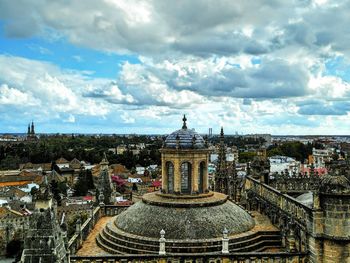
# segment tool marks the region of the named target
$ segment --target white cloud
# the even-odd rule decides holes
[[[130,115],[126,112],[122,112],[124,113],[120,116],[124,123],[126,124],[130,124],[135,123],[135,119],[129,116]]]
[[[1,99],[0,104],[6,104],[10,103],[19,107],[23,107],[23,105],[36,106],[40,106],[39,108],[33,107],[35,111],[50,114],[56,112],[60,112],[76,114],[83,114],[99,116],[107,114],[110,110],[102,104],[95,101],[89,98],[84,98],[81,94],[85,86],[90,85],[100,85],[101,80],[95,80],[89,79],[85,76],[63,71],[57,67],[50,63],[26,59],[17,57],[0,55],[0,67],[3,69],[0,75],[0,83],[3,83],[1,87]]]
[[[67,119],[64,120],[64,122],[73,123],[75,122],[75,116],[71,114],[70,114]]]
[[[32,97],[31,96],[30,94],[26,93],[14,88],[10,88],[7,84],[3,84],[1,85],[0,86],[0,104],[3,105],[15,105],[23,107],[40,106],[40,101]]]
[[[60,68],[50,63],[8,56],[0,55],[0,111],[6,104],[20,111],[23,104],[31,105],[35,113],[53,117],[64,116],[64,120],[77,123],[81,116],[109,121],[116,112],[118,121],[133,127],[145,126],[166,129],[170,125],[178,127],[173,118],[188,113],[194,127],[204,130],[210,126],[228,125],[228,131],[254,132],[255,128],[263,132],[283,133],[294,132],[298,126],[303,128],[302,132],[325,132],[349,120],[350,107],[347,102],[350,98],[349,83],[343,75],[328,72],[326,63],[337,57],[343,57],[348,61],[350,36],[349,17],[350,4],[346,1],[333,2],[324,0],[304,1],[251,1],[237,2],[229,0],[215,1],[206,0],[178,1],[151,0],[147,1],[73,1],[68,7],[64,1],[23,1],[0,1],[0,17],[4,22],[4,29],[8,37],[24,38],[30,36],[37,36],[54,41],[68,41],[75,45],[120,54],[132,54],[139,57],[141,64],[122,63],[117,79],[100,79],[92,77],[91,72],[75,71]],[[69,59],[82,62],[82,57],[77,55]],[[327,123],[327,128],[320,123]]]

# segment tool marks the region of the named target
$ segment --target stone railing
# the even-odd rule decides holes
[[[291,175],[283,173],[280,174],[276,173],[272,175],[273,179],[270,181],[269,185],[278,190],[282,192],[293,193],[301,193],[309,191],[318,190],[320,181],[321,177],[322,176],[315,173],[314,173],[310,175],[304,174],[299,173],[299,174],[294,173]]]
[[[246,184],[245,186],[248,193],[253,194],[255,198],[261,201],[273,206],[283,213],[288,217],[306,227],[307,226],[308,218],[312,217],[313,209],[301,203],[294,198],[277,190],[270,186],[259,182],[259,181],[249,176],[246,179]]]
[[[92,212],[89,217],[82,225],[78,224],[77,224],[75,233],[72,237],[68,242],[68,249],[73,256],[82,245],[83,241],[85,241],[91,231],[92,230],[99,219],[104,216],[114,216],[119,214],[128,208],[131,205],[103,205],[105,206],[100,206],[95,208]]]
[[[130,262],[160,262],[158,263],[165,262],[177,263],[184,262],[188,263],[205,262],[211,263],[232,262],[258,263],[267,262],[290,262],[292,263],[307,262],[307,253],[269,252],[244,252],[242,253],[238,253],[222,254],[216,253],[203,255],[193,254],[180,256],[152,255],[124,255],[102,256],[87,256],[83,257],[77,256],[70,256],[70,263],[101,263],[106,262],[110,263],[125,262],[125,263]]]
[[[91,230],[92,230],[96,223],[101,217],[103,215],[100,207],[96,207],[93,211],[91,216],[81,225],[77,225],[77,229],[75,233],[72,237],[68,242],[68,248],[71,254],[75,254],[76,252],[81,246],[83,242],[87,237]]]
[[[114,216],[119,214],[127,209],[131,205],[106,205],[103,207],[104,215],[105,216]]]
[[[27,226],[29,224],[30,216],[11,216],[7,217],[0,219],[0,228],[5,228],[9,225],[10,225],[21,228],[25,225]]]

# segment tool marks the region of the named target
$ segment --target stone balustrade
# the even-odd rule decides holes
[[[268,262],[272,262],[277,263],[281,262],[288,263],[296,263],[307,262],[307,253],[269,252],[245,252],[243,253],[230,253],[225,255],[218,253],[207,254],[205,255],[191,254],[180,256],[149,255],[124,255],[102,256],[88,256],[84,257],[72,256],[70,258],[70,263],[100,263],[109,262],[107,263],[128,262],[162,262],[181,263],[179,262],[193,263],[206,262],[210,263],[233,262],[257,263]]]
[[[274,173],[272,176],[275,178],[270,181],[269,185],[278,190],[284,193],[303,193],[309,191],[317,190],[319,188],[320,180],[322,176],[315,173],[310,174],[310,175],[298,173],[294,173],[291,175],[284,173]]]
[[[82,242],[86,240],[91,230],[92,230],[99,219],[104,216],[114,216],[119,214],[125,210],[130,206],[128,205],[105,205],[100,207],[100,206],[95,208],[92,213],[92,216],[88,217],[86,221],[79,227],[79,231],[75,233],[72,237],[68,242],[68,249],[73,256],[82,245]]]
[[[272,205],[291,219],[296,222],[302,225],[306,228],[307,226],[307,222],[312,216],[314,209],[303,204],[294,198],[268,185],[264,184],[253,178],[248,176],[246,179],[246,190],[252,194],[262,202],[266,202],[267,204]]]

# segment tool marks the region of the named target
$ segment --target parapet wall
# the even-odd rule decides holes
[[[323,235],[329,238],[337,240],[350,240],[350,194],[333,194],[320,193],[320,206],[323,211],[324,223]]]

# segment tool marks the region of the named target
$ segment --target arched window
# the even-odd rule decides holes
[[[174,166],[171,162],[167,162],[166,165],[167,182],[168,192],[173,192],[174,190]]]
[[[190,163],[189,162],[185,162],[181,164],[181,192],[184,193],[190,193],[191,189],[191,172],[192,168]]]
[[[203,193],[204,191],[203,186],[204,188],[204,176],[205,170],[206,168],[205,163],[206,162],[202,161],[199,166],[198,179],[198,187],[199,193]]]

